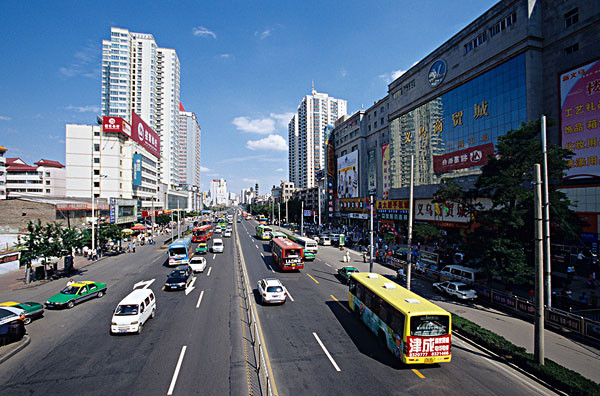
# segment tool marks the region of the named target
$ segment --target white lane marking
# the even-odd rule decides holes
[[[258,245],[255,244],[255,246],[258,250]]]
[[[181,366],[187,347],[188,346],[183,346],[176,366],[170,386],[168,391],[167,396],[172,396],[173,392],[177,379]]]
[[[135,284],[133,287],[134,290],[139,287],[142,286],[143,286],[142,289],[148,288],[155,280],[156,279],[152,279],[152,280],[145,281],[141,281]]]
[[[195,287],[194,286],[196,279],[196,277],[194,277],[193,276],[192,281],[189,286],[185,289],[185,295],[187,295],[193,291]]]
[[[212,267],[209,267],[209,269],[207,273],[207,277],[210,276],[211,271],[212,269]]]
[[[199,308],[201,302],[203,297],[204,291],[201,291],[199,298],[196,305],[196,308]]]
[[[290,293],[289,294],[289,290],[285,287],[284,286],[285,291],[290,299],[291,299],[292,302],[294,302],[294,300]]]
[[[273,273],[275,272],[271,266],[269,264],[268,267]]]
[[[216,254],[213,254],[213,261],[216,257]]]
[[[260,253],[261,257],[265,258],[264,257],[264,254],[262,252]]]
[[[329,267],[331,267],[330,264],[326,263],[325,264]]]
[[[312,332],[313,336],[314,336],[321,347],[322,349],[325,353],[336,370],[336,371],[340,372],[341,371],[339,367],[330,354],[321,341],[318,336],[315,332]]]

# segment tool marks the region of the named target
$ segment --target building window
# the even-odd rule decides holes
[[[50,193],[52,191],[50,189],[46,189],[46,193]]]
[[[50,185],[50,181],[48,179],[46,182],[46,185]]]
[[[94,175],[99,175],[100,174],[100,170],[96,169],[94,171]]]
[[[573,54],[571,53],[575,52],[579,50],[579,44],[577,43],[574,44],[565,48],[564,51],[566,55]]]
[[[94,131],[94,136],[100,136],[100,132],[98,131]]]
[[[381,118],[380,120],[380,124],[383,125],[384,123],[384,118]]]
[[[45,172],[45,176],[48,177],[50,177],[50,172]]]
[[[352,148],[351,152],[357,151],[358,149],[358,145],[354,145]]]
[[[567,28],[577,23],[578,23],[578,8],[576,8],[564,14],[565,23],[565,27]]]
[[[100,151],[100,145],[98,144],[94,144],[94,151]]]
[[[98,182],[94,182],[94,187],[100,187],[100,183]]]
[[[94,158],[94,162],[95,164],[99,164],[100,162],[100,158],[96,158],[98,157]]]
[[[374,128],[377,128],[377,121],[375,121],[374,124]]]

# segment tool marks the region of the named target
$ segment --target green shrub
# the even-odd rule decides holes
[[[525,348],[514,345],[503,337],[488,330],[466,319],[452,313],[452,318],[453,330],[497,354],[554,387],[571,395],[600,395],[600,385],[595,383],[576,372],[558,364],[550,359],[545,359],[545,365],[538,365],[534,359],[534,355],[527,353]]]

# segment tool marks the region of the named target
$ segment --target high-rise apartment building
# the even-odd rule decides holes
[[[201,131],[196,114],[190,111],[186,111],[180,102],[179,122],[179,153],[178,157],[182,159],[179,163],[177,169],[179,181],[179,185],[188,190],[188,210],[194,210],[201,209],[200,186],[201,148]]]
[[[101,110],[103,116],[121,117],[131,124],[131,112],[134,111],[159,135],[161,152],[158,161],[158,179],[171,189],[179,184],[177,169],[179,162],[184,161],[179,158],[179,107],[180,85],[180,64],[175,50],[158,47],[152,34],[130,32],[126,29],[112,27],[111,32],[111,39],[102,41],[102,97]]]
[[[289,140],[289,172],[290,180],[297,188],[313,188],[316,184],[315,174],[325,166],[325,151],[323,134],[327,125],[333,125],[338,118],[347,114],[347,101],[342,99],[336,99],[324,93],[319,93],[313,89],[312,94],[304,97],[298,107],[297,115],[293,117],[288,126]]]
[[[210,188],[209,192],[211,205],[215,206],[220,205],[225,205],[228,203],[227,184],[225,179],[221,178],[222,179],[215,179],[211,180],[210,184]]]

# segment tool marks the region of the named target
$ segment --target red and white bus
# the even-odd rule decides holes
[[[286,238],[277,238],[272,240],[272,246],[271,250],[274,263],[278,265],[283,270],[298,270],[304,268],[303,250],[301,246]]]
[[[213,230],[212,225],[204,225],[200,227],[198,227],[193,229],[192,233],[193,237],[192,236],[193,242],[207,242],[213,235]]]
[[[211,219],[207,218],[204,218],[202,221],[202,225],[211,225],[212,223]]]

